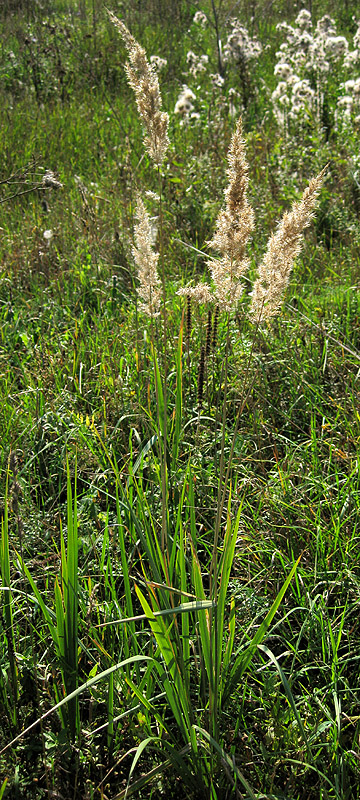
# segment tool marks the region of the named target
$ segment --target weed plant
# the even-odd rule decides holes
[[[358,130],[333,131],[328,141],[311,123],[290,140],[280,136],[271,109],[279,15],[287,14],[286,3],[267,16],[259,3],[250,21],[246,8],[238,7],[238,22],[262,48],[251,68],[236,61],[223,65],[223,82],[212,80],[219,67],[216,25],[224,44],[233,30],[224,4],[169,4],[167,29],[161,3],[144,3],[141,20],[134,6],[114,8],[136,39],[120,38],[100,3],[53,4],[40,10],[25,2],[19,16],[10,1],[2,10],[2,138],[0,318],[1,344],[0,418],[2,499],[0,617],[0,797],[74,797],[272,798],[348,800],[359,797],[358,452],[359,299],[357,164]],[[280,315],[263,320],[268,298],[261,299],[258,321],[248,315],[258,271],[276,221],[299,202],[299,191],[330,161],[315,213],[292,271]],[[149,106],[138,113],[122,65],[138,40],[147,52],[169,60],[157,75],[150,70],[136,101],[164,92],[157,127],[149,128]],[[231,219],[235,194],[253,237],[221,241],[222,221]],[[235,130],[243,143],[243,182],[230,184]],[[187,116],[173,112],[184,81],[196,96]],[[335,20],[349,43],[355,32],[351,4]],[[196,76],[189,74],[188,51],[208,56],[208,67]],[[249,271],[226,262],[230,241]],[[313,22],[335,10],[313,3]],[[196,10],[206,15],[207,24],[192,21]],[[159,134],[165,149],[150,149]],[[336,91],[330,98],[330,114],[335,115]],[[292,26],[299,9],[286,16]],[[243,134],[236,125],[242,111]]]

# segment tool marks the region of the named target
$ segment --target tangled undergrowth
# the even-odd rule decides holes
[[[241,6],[233,17],[222,3],[166,3],[144,2],[141,19],[134,4],[116,3],[110,18],[101,1],[17,6],[8,0],[0,14],[5,44],[0,55],[2,115],[0,326],[0,425],[1,437],[0,798],[199,798],[264,798],[356,800],[359,782],[359,541],[359,223],[357,89],[359,79],[357,10],[313,4],[313,17],[299,7],[290,19],[282,8],[265,15],[261,3],[251,19]]]

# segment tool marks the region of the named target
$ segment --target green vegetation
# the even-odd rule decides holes
[[[278,22],[294,25],[302,5],[284,2],[241,4],[222,2],[116,2],[110,7],[147,51],[168,61],[158,71],[164,111],[168,111],[170,147],[160,168],[155,168],[143,143],[143,129],[124,68],[128,53],[101,0],[5,1],[0,10],[1,205],[0,272],[0,799],[119,800],[126,797],[207,800],[229,798],[299,800],[356,800],[359,796],[360,677],[359,416],[360,334],[359,264],[360,226],[360,82],[360,58],[332,55],[330,72],[321,80],[314,61],[298,65],[306,96],[300,108],[274,104],[276,54],[286,37]],[[255,227],[247,249],[250,264],[237,308],[229,313],[215,303],[189,303],[176,293],[187,284],[211,283],[208,260],[227,181],[227,152],[241,113],[249,172],[248,198],[255,212]],[[326,163],[328,172],[279,314],[257,325],[249,319],[250,294],[272,230]],[[139,195],[150,215],[162,294],[158,317],[143,313],[134,249]],[[356,3],[332,4],[312,2],[313,33],[323,14],[331,14],[351,53],[356,52]],[[249,35],[241,47],[229,39],[233,14]],[[185,83],[188,93],[174,112]]]

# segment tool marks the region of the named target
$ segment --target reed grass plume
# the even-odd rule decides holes
[[[261,322],[275,315],[279,312],[284,293],[288,284],[294,260],[301,250],[302,238],[303,231],[309,224],[313,216],[314,209],[327,167],[318,176],[312,179],[303,194],[301,201],[294,204],[290,211],[285,213],[275,233],[271,235],[264,258],[258,270],[258,275],[253,287],[250,315],[255,322]]]
[[[234,308],[243,290],[242,278],[248,268],[249,262],[247,255],[247,243],[254,226],[254,212],[247,199],[248,177],[248,168],[245,155],[245,144],[242,134],[242,122],[240,118],[232,138],[228,156],[228,184],[225,190],[225,205],[221,210],[217,219],[215,232],[209,244],[214,249],[220,253],[220,259],[210,259],[208,262],[215,288],[215,298],[223,309],[230,311]]]
[[[200,284],[194,287],[185,287],[179,290],[177,294],[185,296],[189,295],[196,301],[200,303],[213,299],[225,311],[230,311],[234,309],[243,291],[243,285],[241,280],[248,268],[247,245],[250,234],[254,227],[254,212],[247,199],[248,177],[248,168],[245,155],[245,144],[242,134],[242,121],[240,117],[232,138],[228,154],[228,184],[225,190],[225,204],[218,215],[215,232],[212,239],[208,242],[209,246],[220,253],[220,258],[210,258],[207,263],[209,267],[214,286],[213,293],[207,284]]]
[[[132,35],[122,21],[117,18],[112,12],[108,11],[109,17],[121,36],[129,55],[129,60],[125,66],[129,84],[134,91],[139,114],[146,131],[144,142],[145,148],[156,165],[161,167],[169,145],[168,130],[169,118],[167,113],[161,110],[162,103],[157,73],[155,65],[149,63],[145,51]]]
[[[204,304],[212,300],[213,300],[213,296],[207,283],[200,283],[193,287],[191,286],[182,287],[177,291],[177,295],[185,297],[192,299],[195,303]]]
[[[142,302],[138,305],[140,310],[152,317],[157,316],[159,312],[161,296],[162,296],[161,283],[157,270],[159,255],[153,248],[153,230],[149,215],[142,200],[138,196],[137,203],[136,214],[137,220],[134,233],[135,245],[132,250],[134,259],[138,270],[138,277],[140,284],[138,290],[138,294]]]

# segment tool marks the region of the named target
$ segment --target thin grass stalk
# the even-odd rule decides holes
[[[108,751],[111,752],[113,743],[114,731],[114,673],[110,673],[108,680],[107,707],[108,722],[107,727],[107,743]]]
[[[17,709],[19,696],[16,657],[16,642],[12,608],[13,606],[13,599],[11,591],[11,580],[8,523],[8,479],[7,477],[4,508],[4,515],[1,522],[0,567],[2,582],[2,604],[4,613],[5,625],[5,629],[8,651],[12,697],[11,709],[10,710],[11,716],[10,723],[16,731],[18,720],[18,713]]]
[[[131,587],[129,571],[129,565],[128,554],[125,547],[125,531],[121,515],[119,499],[118,485],[117,483],[115,488],[116,496],[116,504],[118,531],[118,540],[120,547],[120,554],[122,569],[122,575],[124,583],[126,617],[133,617],[134,613]],[[135,650],[136,655],[138,652],[138,646],[136,634],[135,624],[129,621],[127,628],[130,634],[131,647]],[[125,656],[130,657],[130,650],[128,633],[126,633],[124,642]]]
[[[222,494],[218,495],[218,502],[216,520],[215,535],[216,541],[218,541],[221,519],[225,503],[227,486],[228,485],[236,441],[241,415],[245,407],[248,398],[255,381],[258,370],[257,369],[248,388],[244,389],[242,395],[236,419],[228,461],[223,487]],[[248,375],[252,361],[257,332],[261,321],[256,323],[249,356],[245,369],[244,382],[244,387],[246,387]],[[224,412],[223,415],[222,447],[221,454],[223,464],[224,444]],[[219,475],[221,476],[222,472],[220,463]],[[213,557],[215,557],[216,552],[214,546]],[[219,490],[221,485],[219,479]],[[224,405],[226,400],[226,394],[225,396]],[[228,340],[227,345],[228,348]]]
[[[78,683],[78,564],[78,542],[76,468],[75,475],[74,500],[72,502],[72,495],[69,464],[67,470],[67,548],[66,579],[63,585],[65,616],[65,649],[68,680],[67,691],[70,693],[77,689]],[[79,705],[77,697],[69,706],[70,728],[73,741],[80,731]]]
[[[228,313],[227,318],[227,332],[226,337],[225,360],[224,389],[224,396],[222,414],[222,430],[221,451],[219,468],[218,483],[217,511],[216,515],[212,561],[210,567],[210,595],[212,597],[214,590],[216,594],[217,578],[217,570],[218,544],[223,507],[221,503],[224,467],[225,451],[226,418],[227,406],[226,402],[227,398],[228,372],[228,363],[230,339],[230,316]]]
[[[162,181],[160,167],[158,167],[159,189],[159,225],[160,229],[159,242],[159,252],[161,275],[162,284],[163,334],[164,360],[164,386],[163,393],[164,397],[163,414],[163,459],[161,480],[162,494],[162,518],[161,541],[161,548],[164,556],[167,549],[168,523],[168,486],[167,463],[167,321],[166,298],[165,263],[164,262],[164,242],[163,219],[162,196]]]

